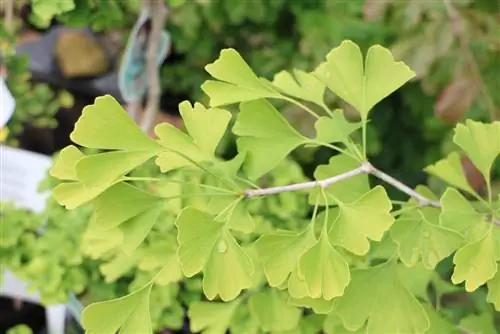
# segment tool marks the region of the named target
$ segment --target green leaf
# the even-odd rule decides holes
[[[403,263],[409,267],[413,266],[420,262],[428,269],[434,269],[439,262],[450,255],[462,245],[463,240],[460,234],[448,228],[439,225],[427,219],[418,208],[415,212],[403,214],[395,223],[390,230],[391,237],[398,246],[398,253]],[[430,209],[435,211],[436,221],[439,214],[439,209]]]
[[[498,332],[495,330],[494,323],[492,318],[492,314],[488,313],[484,313],[477,315],[473,314],[466,317],[460,320],[460,327],[463,328],[469,332],[473,333],[488,334],[495,334]]]
[[[331,244],[340,246],[357,255],[364,255],[369,251],[370,245],[369,240],[381,241],[384,234],[394,223],[394,219],[390,213],[392,205],[386,193],[385,189],[381,186],[377,186],[354,202],[348,204],[344,203],[339,205],[339,213],[329,233]]]
[[[487,299],[488,302],[492,303],[497,311],[500,311],[500,270],[497,270],[497,272],[493,279],[489,280],[487,284],[488,288],[488,292]]]
[[[336,199],[349,203],[355,201],[370,190],[368,175],[364,174],[361,174],[336,183],[335,183],[324,189],[325,193],[332,199],[328,204],[333,205]],[[317,180],[323,180],[352,170],[355,168],[359,167],[359,162],[352,158],[343,154],[339,154],[330,158],[328,165],[319,165],[314,172],[314,178]],[[321,191],[315,188],[311,190],[309,197],[309,204],[314,205]],[[326,204],[322,196],[320,196],[319,205],[326,205]]]
[[[348,263],[344,259],[330,243],[327,233],[327,229],[324,228],[319,239],[315,245],[304,253],[299,259],[298,270],[299,277],[305,281],[307,288],[309,297],[316,298],[322,298],[329,300],[342,295],[350,280],[350,276]]]
[[[75,128],[70,137],[73,142],[85,147],[98,149],[121,150],[153,151],[157,152],[161,151],[161,147],[155,141],[150,138],[142,131],[138,127],[116,100],[111,95],[106,95],[96,98],[94,104],[86,106],[82,111],[82,115],[75,125]]]
[[[20,324],[22,325],[17,325],[8,329],[6,333],[7,334],[33,334],[32,328],[24,324]]]
[[[140,253],[136,252],[132,254],[126,254],[128,253],[118,251],[112,259],[106,263],[102,263],[99,267],[100,271],[105,278],[105,282],[108,283],[116,282],[119,278],[127,274],[137,263],[140,257]]]
[[[104,254],[112,250],[119,248],[123,242],[123,234],[121,230],[117,228],[111,229],[104,232],[100,231],[96,232],[92,230],[87,230],[84,234],[82,238],[81,248],[83,253],[93,259],[97,259],[103,257]]]
[[[75,4],[74,0],[33,0],[32,6],[34,14],[43,20],[51,20],[55,16],[75,9]]]
[[[109,185],[120,179],[134,169],[156,155],[156,151],[113,151],[86,156],[80,159],[76,164],[76,172],[78,180],[83,183],[86,187],[94,187],[106,184]],[[112,168],[103,168],[103,166],[112,166]]]
[[[309,228],[300,233],[280,230],[269,234],[261,236],[254,244],[259,254],[264,270],[265,275],[271,287],[277,287],[284,283],[290,274],[297,266],[297,259],[309,248],[315,244],[315,238],[313,229]]]
[[[188,315],[190,322],[190,330],[195,333],[200,332],[203,334],[225,334],[229,328],[230,322],[241,300],[234,300],[236,301],[226,303],[206,302],[194,302],[189,306]]]
[[[379,45],[375,45],[369,48],[366,57],[364,65],[360,48],[350,40],[345,40],[338,47],[333,49],[326,57],[326,62],[322,63],[313,73],[333,92],[359,111],[363,119],[367,119],[369,111],[379,102],[415,76],[414,72],[410,70],[408,66],[401,62],[396,62],[389,50]]]
[[[114,185],[101,194],[94,202],[95,207],[93,221],[89,228],[101,231],[104,231],[115,227],[157,205],[162,203],[164,199],[143,191],[131,185],[122,182]]]
[[[214,62],[205,67],[206,71],[214,78],[221,81],[206,80],[201,88],[210,98],[210,106],[215,107],[246,101],[250,101],[265,98],[278,98],[282,96],[268,83],[262,79],[258,78],[252,70],[235,49],[225,49],[220,52],[219,58]]]
[[[442,334],[446,333],[453,334],[459,334],[460,332],[458,328],[452,323],[446,319],[445,319],[429,304],[426,303],[422,305],[425,310],[430,322],[430,326],[429,330],[424,333],[429,334]]]
[[[324,332],[328,334],[361,334],[366,332],[361,329],[354,331],[347,330],[344,326],[342,322],[342,319],[334,312],[330,313],[330,315],[329,313],[324,322],[323,327]]]
[[[123,233],[123,243],[121,248],[125,253],[130,254],[144,241],[158,219],[163,209],[163,203],[152,207],[136,216],[132,218],[120,225],[120,229]]]
[[[94,199],[107,189],[110,185],[105,184],[93,187],[85,187],[81,182],[75,181],[77,182],[70,182],[62,183],[56,186],[53,191],[53,196],[58,203],[66,207],[66,209],[71,210],[76,208]]]
[[[478,212],[477,210],[473,208],[469,201],[456,190],[451,188],[448,188],[440,199],[442,209],[440,217],[440,224],[445,227],[453,230],[461,234],[469,242],[477,241],[480,237],[484,236],[485,231],[489,226],[486,220],[486,214]]]
[[[453,140],[457,145],[461,147],[474,164],[479,170],[487,181],[489,183],[491,169],[494,162],[500,153],[500,122],[494,122],[490,124],[485,124],[471,120],[467,120],[465,125],[459,123],[455,128],[455,133]]]
[[[397,267],[393,262],[366,269],[355,269],[351,271],[352,281],[347,287],[343,296],[339,298],[334,311],[340,316],[345,327],[352,331],[360,329],[367,323],[366,333],[424,333],[431,325],[424,309],[418,301],[398,280]]]
[[[203,152],[211,156],[213,156],[218,145],[223,136],[232,117],[231,113],[223,109],[213,108],[207,109],[200,103],[196,103],[192,107],[189,101],[184,101],[179,106],[179,110],[185,126],[195,145]]]
[[[328,117],[324,116],[319,118],[315,123],[316,135],[315,141],[326,143],[347,142],[349,138],[350,134],[361,128],[361,122],[350,122],[346,119],[342,110],[341,109],[337,109],[333,111],[333,117]]]
[[[427,269],[421,264],[418,264],[412,267],[407,267],[403,264],[399,264],[397,265],[399,280],[406,288],[410,293],[421,300],[429,301],[429,285],[432,279],[432,275],[436,273],[435,271]]]
[[[56,159],[54,164],[50,170],[50,175],[58,179],[63,180],[68,180],[77,181],[78,179],[76,172],[76,166],[77,162],[85,156],[78,148],[72,145],[69,145],[60,151],[59,155]]]
[[[183,272],[186,276],[190,277],[203,270],[204,274],[203,283],[203,289],[207,298],[214,299],[218,294],[223,301],[234,299],[243,289],[251,287],[254,268],[250,258],[224,226],[223,222],[216,221],[208,214],[193,208],[187,208],[181,214],[176,223],[178,228],[179,258]]]
[[[258,100],[249,102],[242,103],[240,107],[240,111],[233,129],[234,134],[241,137],[237,140],[239,152],[246,152],[246,157],[244,166],[244,170],[249,177],[253,179],[257,179],[274,168],[294,149],[308,141],[308,139],[297,132],[273,106],[273,105],[265,100]]]
[[[457,152],[451,152],[446,158],[441,160],[434,164],[426,167],[424,170],[428,173],[437,177],[443,180],[451,185],[467,192],[471,194],[475,194],[475,191],[472,189],[467,180],[464,173],[461,162],[460,157]]]
[[[453,260],[455,266],[453,274],[451,278],[454,284],[459,284],[465,281],[465,288],[468,293],[474,291],[479,287],[494,277],[497,270],[497,262],[500,258],[500,240],[499,233],[495,233],[491,230],[483,236],[484,237],[459,249],[456,253]]]
[[[215,220],[209,215],[199,210],[188,207],[181,212],[176,222],[178,229],[178,235],[177,239],[179,244],[178,254],[182,270],[187,277],[191,277],[203,270],[207,262],[221,235],[224,223]]]
[[[299,308],[289,305],[282,293],[274,289],[268,289],[268,290],[260,292],[251,296],[249,302],[250,311],[258,321],[263,330],[268,332],[275,331],[284,331],[294,329],[298,324],[302,313]]]
[[[275,75],[272,83],[283,93],[303,100],[312,102],[320,106],[324,106],[323,95],[324,95],[325,85],[314,76],[311,74],[294,68],[293,73],[285,71],[280,72]]]
[[[107,301],[92,304],[85,308],[82,313],[82,324],[88,334],[114,334],[118,331],[123,334],[152,333],[153,330],[150,321],[150,312],[149,307],[150,299],[150,295],[152,284],[150,283],[142,288],[130,294],[123,297]]]
[[[288,300],[288,304],[300,307],[309,308],[313,310],[317,314],[329,314],[333,310],[334,304],[334,300],[326,300],[322,298],[313,298],[309,297],[297,298],[290,297]]]
[[[254,270],[253,262],[249,256],[236,241],[232,235],[227,230],[223,230],[222,234],[217,243],[217,247],[213,250],[204,272],[203,285],[203,289],[207,298],[211,300],[218,296],[224,301],[232,300],[237,297],[242,290],[251,287]]]

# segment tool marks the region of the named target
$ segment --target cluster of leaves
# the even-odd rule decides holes
[[[415,80],[399,91],[396,98],[377,105],[378,112],[372,119],[368,152],[380,168],[402,176],[411,184],[425,182],[425,176],[418,167],[433,162],[452,148],[452,124],[467,116],[484,121],[497,112],[500,98],[490,93],[499,90],[500,63],[497,56],[498,51],[497,32],[500,26],[493,13],[498,12],[498,3],[487,0],[464,0],[451,2],[458,12],[458,20],[450,16],[444,1],[422,2],[379,0],[351,1],[279,1],[259,0],[235,2],[231,0],[212,1],[198,0],[169,0],[167,4],[171,9],[167,26],[173,37],[175,52],[183,55],[182,59],[163,68],[162,81],[165,91],[186,95],[195,100],[201,99],[199,87],[207,78],[201,67],[216,57],[220,49],[230,47],[237,49],[253,68],[258,68],[261,75],[269,77],[284,68],[310,69],[321,60],[324,54],[343,39],[356,40],[363,50],[376,43],[388,45],[398,59],[404,60],[416,73]],[[141,5],[138,0],[95,2],[38,0],[32,3],[36,14],[47,19],[55,17],[69,26],[89,25],[95,30],[120,27],[130,28]],[[288,105],[280,110],[295,125],[308,133],[314,133],[314,124],[297,108]],[[324,160],[324,151],[300,150],[294,153],[296,158],[311,164]],[[357,112],[331,94],[324,101],[331,107],[340,106],[346,110],[350,119],[357,118]],[[471,177],[479,190],[483,184],[480,179]],[[468,159],[464,157],[464,166],[468,165]],[[500,173],[496,168],[493,177]],[[493,100],[493,106],[485,95]]]
[[[109,283],[133,266],[152,268],[124,297],[90,304],[81,315],[87,332],[151,332],[150,314],[157,311],[149,302],[157,285],[168,287],[197,277],[206,300],[189,303],[188,315],[192,332],[223,333],[228,329],[234,332],[313,333],[323,330],[329,332],[451,333],[461,329],[494,333],[493,313],[500,308],[500,230],[497,198],[491,196],[491,182],[487,180],[489,196],[484,200],[468,184],[456,151],[425,170],[449,184],[442,197],[421,186],[413,190],[372,166],[367,160],[369,114],[375,105],[416,75],[403,63],[394,61],[390,52],[379,45],[370,47],[364,59],[360,48],[352,41],[343,41],[312,73],[298,70],[280,72],[272,82],[255,74],[235,49],[224,49],[214,63],[205,66],[212,79],[201,85],[211,104],[182,102],[179,106],[186,133],[167,123],[155,127],[156,140],[141,132],[112,96],[102,96],[84,110],[70,137],[76,145],[105,152],[87,155],[73,145],[63,149],[50,174],[63,182],[53,190],[54,199],[71,210],[91,202],[94,208],[85,236],[84,252],[107,261],[101,268]],[[500,152],[500,125],[469,121],[456,127],[453,140],[488,180],[493,163]],[[305,182],[297,170],[295,180],[284,180],[276,172],[290,153],[300,147],[325,147],[337,153],[326,165],[317,165],[314,182]],[[315,136],[307,136],[294,129],[271,102],[279,100],[299,106],[314,119]],[[237,155],[224,161],[214,154],[233,117],[226,107],[240,105],[232,131],[237,138]],[[325,91],[333,92],[360,114],[360,122],[348,122],[342,109],[331,110],[324,102]],[[480,306],[456,310],[445,296],[481,292]],[[406,202],[392,202],[383,186],[373,186],[369,175],[383,179],[413,197]],[[134,174],[135,169],[153,160],[164,175],[160,179]],[[304,219],[276,207],[277,202],[294,209],[300,217],[302,205],[313,205],[312,218]],[[452,259],[451,273],[436,267]],[[154,180],[158,185],[140,186],[141,182]],[[157,230],[168,231],[153,238]],[[295,197],[286,195],[295,189]]]
[[[14,48],[16,41],[16,35],[10,32],[0,22],[0,37],[2,40],[0,47],[0,52],[2,55],[0,66],[7,75],[6,80],[7,87],[15,99],[16,107],[11,119],[7,122],[8,134],[5,140],[8,145],[13,146],[18,146],[18,138],[27,124],[39,128],[53,128],[57,126],[55,115],[61,107],[71,107],[73,103],[73,97],[66,91],[55,93],[47,84],[35,83],[30,82],[31,76],[29,69],[29,59],[25,56],[19,56],[14,53]]]

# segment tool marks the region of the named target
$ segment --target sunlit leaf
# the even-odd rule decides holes
[[[325,87],[325,85],[314,76],[306,72],[294,68],[293,73],[285,71],[281,71],[274,76],[273,85],[279,88],[283,94],[295,97],[303,100],[312,102],[323,107],[324,103],[323,98]]]
[[[315,140],[321,142],[328,143],[347,142],[350,134],[361,128],[361,122],[350,122],[346,119],[342,110],[341,109],[337,109],[333,111],[333,117],[329,117],[325,116],[321,117],[316,121],[315,126],[316,132],[316,136]]]
[[[246,101],[250,101],[265,98],[281,96],[272,86],[256,76],[252,70],[235,49],[225,49],[220,52],[219,58],[214,62],[205,67],[206,71],[214,78],[221,81],[206,80],[201,89],[210,97],[210,106],[215,107]]]
[[[433,334],[445,334],[443,333],[457,334],[461,331],[452,323],[443,317],[429,304],[424,304],[422,305],[425,310],[430,322],[430,326],[429,330],[424,333]]]
[[[334,299],[328,300],[321,298],[313,298],[309,297],[297,298],[290,297],[288,300],[288,303],[295,306],[307,308],[311,309],[317,314],[326,314],[330,313],[333,309],[334,305]]]
[[[488,288],[488,292],[487,301],[493,304],[496,310],[500,312],[500,270],[497,270],[497,272],[493,279],[489,280],[487,283]],[[498,267],[498,262],[497,265]]]
[[[320,238],[314,246],[308,250],[300,257],[298,269],[299,276],[305,281],[307,288],[309,297],[316,298],[322,298],[329,300],[342,295],[350,280],[350,275],[348,263],[330,243],[326,230],[328,229],[324,228]]]
[[[250,297],[249,302],[250,310],[259,323],[263,330],[270,332],[273,331],[284,331],[294,329],[298,324],[302,313],[300,309],[288,304],[284,295],[280,292],[274,289],[270,289],[257,293]]]
[[[339,212],[338,216],[334,222],[329,234],[331,243],[340,246],[353,253],[359,255],[365,255],[369,250],[370,244],[369,240],[380,241],[385,233],[394,223],[394,219],[390,213],[392,205],[383,187],[377,186],[354,202],[339,204]]]
[[[402,62],[396,62],[389,50],[379,45],[375,45],[369,48],[364,63],[360,48],[353,41],[346,40],[328,54],[325,61],[313,72],[330,90],[357,109],[365,120],[370,110],[379,102],[415,76],[414,72]]]
[[[211,302],[193,302],[189,307],[188,314],[190,321],[190,328],[192,332],[200,332],[204,334],[224,334],[226,333],[236,309],[240,303],[239,299],[234,301],[225,303]]]
[[[474,190],[470,186],[465,176],[460,159],[460,156],[455,152],[451,153],[445,158],[441,160],[436,163],[425,168],[426,172],[439,178],[454,186],[471,194],[474,194]]]
[[[290,152],[302,144],[306,143],[308,139],[303,136],[290,126],[284,117],[268,102],[264,100],[259,100],[255,101],[242,103],[240,107],[240,112],[232,131],[241,138],[237,139],[239,152],[246,152],[246,157],[244,169],[248,176],[255,180],[277,166]]]
[[[465,317],[461,319],[459,324],[461,328],[473,333],[490,334],[497,334],[497,331],[495,329],[492,315],[489,313],[483,313],[481,314],[472,314]]]
[[[481,172],[487,181],[490,179],[490,174],[493,163],[500,153],[500,122],[494,122],[490,124],[486,124],[468,119],[465,125],[461,124],[458,124],[455,129],[455,134],[453,138],[454,142],[461,147],[474,164]]]
[[[255,244],[262,262],[265,274],[270,286],[274,287],[279,286],[287,279],[289,275],[297,266],[297,259],[309,248],[314,245],[315,239],[312,229],[308,229],[300,233],[286,231],[277,231],[271,234],[264,235],[257,240]]]
[[[160,151],[161,147],[137,126],[127,113],[111,95],[105,95],[96,98],[94,104],[85,107],[82,112],[82,115],[75,125],[75,129],[70,136],[71,140],[75,143],[89,148],[119,150]]]
[[[347,287],[343,296],[339,298],[334,310],[340,317],[345,327],[352,331],[360,329],[367,322],[366,333],[423,333],[431,326],[425,310],[415,297],[399,282],[395,263],[392,262],[366,269],[355,269],[351,271],[352,281]]]
[[[72,145],[70,145],[61,150],[54,164],[50,170],[50,175],[61,180],[68,180],[77,181],[78,179],[76,172],[76,165],[79,160],[85,156],[78,148]]]
[[[150,301],[150,295],[152,283],[146,285],[142,288],[130,294],[123,297],[107,301],[95,303],[88,306],[83,310],[82,317],[82,324],[87,334],[114,334],[118,331],[123,334],[152,333],[153,330],[151,325],[149,305]]]

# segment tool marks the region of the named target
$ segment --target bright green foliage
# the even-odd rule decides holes
[[[493,328],[493,323],[491,315],[487,313],[476,315],[469,315],[468,317],[464,318],[460,321],[460,326],[466,330],[473,332],[488,334],[493,334],[497,333],[494,327]]]
[[[500,309],[500,270],[497,270],[497,272],[494,278],[488,281],[488,294],[487,301],[493,304],[494,304],[496,309]]]
[[[276,98],[281,96],[270,84],[256,75],[235,49],[225,49],[220,53],[220,57],[214,63],[210,64],[205,67],[206,71],[214,78],[221,81],[208,80],[202,85],[202,89],[210,98],[210,106],[215,107],[222,106],[239,102],[256,100],[263,98]]]
[[[408,211],[399,216],[391,230],[391,237],[398,246],[398,253],[403,263],[407,266],[413,266],[420,262],[428,269],[434,269],[439,262],[450,255],[462,245],[463,237],[452,229],[439,225],[439,218],[440,210],[436,208],[418,208],[416,201],[412,199],[408,201],[407,207],[414,207],[414,210]],[[434,198],[431,192],[424,188],[419,191],[430,198]]]
[[[58,0],[54,1],[48,0],[34,0],[33,2],[34,14],[40,19],[44,22],[50,22],[52,17],[74,9],[75,8],[75,4],[73,0]]]
[[[380,241],[385,233],[391,226],[395,222],[390,213],[392,206],[383,187],[377,186],[355,201],[350,203],[339,202],[339,207],[338,214],[329,233],[330,239],[333,245],[338,245],[355,254],[359,255],[363,255],[367,253],[370,247],[369,240]]]
[[[427,170],[451,185],[440,198],[421,186],[415,191],[366,162],[368,112],[380,101],[413,77],[414,73],[403,63],[396,62],[388,50],[378,45],[370,48],[364,61],[358,46],[347,40],[329,53],[326,61],[313,72],[280,72],[272,83],[257,76],[234,49],[223,50],[218,60],[206,67],[212,78],[202,86],[210,98],[210,109],[199,103],[182,102],[179,107],[187,132],[166,124],[156,126],[157,140],[149,138],[139,130],[110,96],[100,98],[85,110],[72,135],[76,144],[108,152],[83,155],[74,147],[66,148],[51,174],[65,180],[54,191],[55,199],[70,208],[89,202],[95,208],[82,241],[85,255],[100,260],[99,269],[106,282],[116,282],[133,274],[127,296],[89,305],[84,314],[84,323],[89,332],[150,332],[153,327],[148,320],[173,324],[182,316],[181,303],[188,309],[192,330],[207,333],[243,332],[316,333],[323,327],[327,332],[400,333],[435,333],[454,329],[466,313],[444,304],[443,294],[462,292],[449,287],[463,282],[481,311],[498,305],[497,262],[500,258],[500,244],[497,207],[490,192],[486,201],[474,193],[468,184],[457,152]],[[299,169],[284,163],[297,148],[307,149],[314,145],[337,151],[327,165],[317,166],[314,175],[317,182],[307,180]],[[296,130],[269,100],[275,98],[294,103],[316,118],[317,138],[308,138]],[[240,103],[232,131],[236,136],[238,154],[226,161],[215,155],[216,149],[231,120],[231,114],[224,106]],[[340,110],[331,111],[323,102],[324,85],[352,106],[362,115],[360,123],[349,122]],[[471,133],[458,129],[455,143],[468,153],[467,141],[478,141],[475,133],[488,134],[481,142],[497,140],[477,122]],[[414,199],[405,202],[391,201],[383,185],[371,186],[368,173],[392,185]],[[153,161],[163,172],[153,178],[135,171]],[[149,301],[176,315],[165,321]],[[478,200],[472,203],[455,188],[468,192]],[[362,131],[362,142],[352,134],[360,127]],[[489,164],[494,153],[480,158]],[[294,98],[313,104],[311,109]],[[319,117],[318,109],[325,109],[326,116]],[[302,308],[312,310],[313,315],[302,312]],[[114,318],[105,323],[103,316]]]
[[[20,325],[18,325],[9,329],[8,329],[6,334],[32,334],[33,332],[29,326],[22,324]]]
[[[375,105],[415,76],[415,73],[408,68],[408,66],[401,62],[395,62],[393,57],[390,51],[378,45],[372,46],[368,51],[364,63],[360,48],[356,44],[351,41],[343,41],[341,45],[331,51],[326,58],[327,60],[316,69],[314,73],[329,89],[351,105],[361,114],[362,118],[366,120],[369,112]]]
[[[467,120],[466,125],[458,124],[455,130],[454,142],[461,147],[474,164],[481,172],[487,181],[489,183],[491,169],[494,162],[500,153],[500,123],[496,122],[491,124],[484,124],[479,122],[475,122],[471,120]]]
[[[300,70],[294,69],[292,73],[285,71],[281,71],[274,76],[273,85],[279,88],[282,93],[288,95],[304,100],[312,102],[320,106],[324,106],[323,94],[324,96],[325,85],[314,76],[306,72]]]
[[[246,153],[245,167],[245,171],[251,179],[256,179],[277,166],[289,153],[300,145],[306,143],[307,139],[295,130],[291,126],[286,120],[273,106],[273,105],[265,100],[258,100],[250,102],[242,103],[240,107],[240,113],[233,128],[233,133],[240,137],[238,140],[238,151]]]
[[[301,310],[298,308],[287,304],[286,298],[283,293],[275,290],[267,290],[256,294],[251,297],[249,303],[251,313],[255,316],[262,329],[269,332],[293,330],[297,326],[301,316]]]
[[[368,269],[356,269],[352,271],[352,279],[344,294],[338,301],[335,307],[335,312],[340,315],[346,328],[352,331],[362,328],[366,320],[367,322],[366,333],[418,333],[425,332],[430,326],[429,320],[422,305],[418,301],[401,283],[398,279],[395,263],[388,263]]]
[[[443,159],[433,165],[426,167],[425,171],[440,178],[445,181],[451,185],[460,189],[466,191],[471,194],[475,193],[469,184],[466,178],[461,164],[459,155],[455,151]]]
[[[152,329],[149,320],[150,316],[149,305],[150,296],[152,284],[151,283],[138,290],[126,296],[113,300],[96,303],[88,307],[82,314],[82,323],[87,333],[104,334],[115,334],[118,330],[122,333],[151,333]]]

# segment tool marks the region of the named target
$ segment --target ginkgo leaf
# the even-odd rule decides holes
[[[469,292],[475,291],[479,287],[494,277],[498,269],[497,262],[500,258],[500,238],[491,230],[482,238],[472,243],[466,245],[457,251],[453,259],[455,266],[451,279],[454,284],[459,284],[465,281],[465,289]]]
[[[146,192],[126,183],[122,182],[114,185],[101,194],[94,202],[95,207],[94,212],[94,220],[90,227],[93,229],[102,231],[113,228],[149,209],[150,208],[163,202],[162,198]]]
[[[436,272],[432,270],[425,268],[422,263],[409,267],[398,263],[397,268],[399,280],[411,294],[420,299],[423,300],[429,301],[429,284],[431,283],[432,277]]]
[[[150,303],[150,296],[152,284],[150,283],[142,288],[134,292],[123,297],[107,301],[94,303],[86,307],[82,313],[82,324],[86,332],[90,334],[114,334],[119,331],[122,334],[152,333],[153,329],[151,325],[149,305]]]
[[[455,334],[461,333],[460,332],[457,327],[452,323],[446,319],[441,316],[429,303],[422,304],[428,317],[430,322],[430,326],[429,330],[424,333],[429,334],[442,334],[446,333]]]
[[[75,128],[70,137],[72,141],[84,147],[100,149],[125,150],[160,151],[161,147],[136,125],[127,113],[111,95],[105,95],[96,98],[94,104],[86,106],[82,111],[82,115],[75,125]]]
[[[228,226],[231,230],[238,231],[245,233],[249,233],[253,231],[255,227],[255,223],[253,218],[247,209],[242,201],[238,201],[238,196],[213,196],[209,201],[207,205],[207,210],[216,215],[224,210],[229,207],[232,208],[228,214],[227,219]],[[237,201],[236,206],[232,205]]]
[[[122,224],[119,227],[123,234],[123,242],[121,248],[125,253],[129,254],[141,245],[156,222],[163,209],[163,204],[160,203],[137,215],[126,221]]]
[[[481,314],[472,314],[465,317],[461,319],[459,324],[460,328],[466,330],[471,333],[490,334],[497,334],[494,324],[494,320],[491,313],[483,313]]]
[[[201,103],[195,103],[193,107],[187,100],[179,104],[179,110],[185,126],[195,145],[203,152],[210,156],[213,156],[217,147],[225,132],[232,116],[230,112],[223,109],[213,108],[207,110]]]
[[[451,185],[467,192],[471,194],[475,194],[474,190],[472,189],[467,180],[461,162],[460,157],[457,152],[452,152],[445,158],[432,165],[427,166],[424,170],[428,173],[437,177],[443,180]]]
[[[258,78],[245,61],[236,50],[228,48],[221,51],[218,59],[205,67],[206,71],[214,78],[221,81],[206,80],[201,87],[204,92],[210,97],[210,106],[215,107],[241,102],[273,97],[277,98],[281,96],[273,87],[262,79]]]
[[[299,277],[305,281],[309,296],[313,298],[322,298],[329,300],[342,295],[350,280],[350,275],[348,263],[345,260],[331,244],[328,238],[326,226],[322,232],[320,238],[315,245],[305,252],[299,259],[298,270]]]
[[[316,239],[312,229],[310,227],[301,233],[279,230],[270,234],[263,235],[255,242],[255,246],[259,254],[263,266],[264,272],[270,286],[275,287],[280,285],[287,279],[290,274],[297,266],[297,259],[309,248],[314,245]]]
[[[124,252],[117,252],[113,258],[106,263],[102,263],[99,267],[100,272],[103,274],[106,283],[110,283],[114,282],[131,270],[135,266],[139,260],[141,256],[140,252],[136,252],[131,254],[128,254]]]
[[[340,246],[357,255],[364,255],[369,251],[370,245],[369,240],[381,241],[384,234],[391,227],[394,222],[394,218],[390,213],[392,205],[383,186],[377,186],[354,202],[339,204],[339,213],[329,233],[331,244]]]
[[[241,137],[237,140],[239,152],[246,152],[246,156],[244,168],[247,175],[252,179],[257,179],[274,168],[293,150],[302,144],[306,143],[308,139],[297,132],[273,106],[272,104],[265,100],[254,101],[242,103],[240,107],[240,111],[233,129],[234,134]]]
[[[341,109],[337,109],[333,111],[333,117],[322,116],[315,122],[316,136],[315,140],[321,142],[327,143],[346,142],[348,141],[350,134],[361,128],[361,122],[350,122],[346,119],[342,110]]]
[[[333,311],[340,316],[345,327],[352,331],[358,330],[367,324],[366,333],[424,333],[430,326],[429,320],[423,307],[418,301],[398,280],[397,267],[394,261],[366,269],[355,269],[351,271],[351,282],[347,287],[343,296],[339,297]]]
[[[86,187],[93,187],[107,184],[109,185],[126,175],[132,170],[145,162],[155,156],[157,152],[153,151],[111,151],[113,152],[108,152],[90,155],[81,158],[76,164],[76,172],[78,180],[83,183]],[[112,166],[112,168],[103,168],[103,166]]]
[[[325,193],[330,197],[328,204],[331,205],[335,204],[335,199],[339,199],[340,201],[349,203],[358,199],[370,190],[368,175],[364,174],[360,174],[342,181],[335,183],[324,189]],[[359,162],[349,156],[343,154],[339,154],[330,158],[328,165],[319,165],[314,172],[314,178],[317,180],[322,180],[344,173],[348,172],[359,166]],[[316,188],[311,190],[309,197],[309,204],[314,205],[320,193],[319,189]],[[324,198],[320,195],[319,200],[319,205],[326,205]]]
[[[467,241],[471,242],[476,241],[485,234],[486,231],[489,227],[489,223],[486,221],[487,215],[479,212],[472,207],[469,201],[456,190],[452,188],[448,188],[442,196],[440,201],[442,209],[440,216],[440,224],[445,227],[453,230],[461,234]]]
[[[366,332],[363,328],[357,329],[359,330],[353,331],[347,330],[344,326],[342,322],[342,320],[335,312],[331,312],[326,318],[323,325],[323,329],[324,333],[329,334],[362,334]]]
[[[241,301],[236,299],[235,301],[223,303],[213,302],[194,302],[189,305],[188,316],[190,320],[190,330],[195,333],[201,332],[203,334],[225,334],[230,324],[231,319],[234,315],[237,308]]]
[[[453,140],[457,145],[461,147],[473,163],[481,172],[488,183],[490,179],[490,173],[493,163],[500,153],[500,122],[494,122],[490,124],[486,124],[468,119],[465,124],[458,124],[455,128],[455,133]]]
[[[203,286],[203,290],[207,298],[211,300],[218,296],[224,301],[232,300],[237,297],[242,290],[248,288],[252,285],[252,276],[254,272],[254,264],[249,256],[236,241],[232,235],[227,230],[223,230],[222,234],[211,254],[205,269],[204,268]]]
[[[250,311],[258,321],[262,329],[268,332],[277,331],[285,331],[293,329],[298,325],[302,313],[299,308],[289,305],[283,293],[273,289],[265,290],[251,296],[249,302]]]
[[[303,277],[299,277],[298,268],[298,267],[292,271],[290,275],[287,283],[288,291],[291,297],[298,299],[310,298],[307,283],[306,283],[304,278]]]
[[[286,95],[292,96],[304,100],[312,102],[320,106],[324,106],[323,95],[324,95],[325,85],[314,76],[311,74],[294,68],[293,73],[285,71],[280,72],[275,75],[272,84],[280,89],[280,91]]]
[[[78,181],[74,182],[67,182],[59,184],[54,188],[52,193],[55,200],[61,205],[65,206],[67,210],[72,210],[94,199],[107,189],[111,185],[105,184],[93,187],[85,187],[85,185]]]
[[[176,253],[177,247],[177,241],[175,237],[173,241],[170,234],[168,234],[165,242],[159,243],[152,243],[147,246],[142,253],[143,257],[138,264],[138,269],[145,271],[149,271],[161,268],[165,265],[166,259],[172,257],[175,253],[175,257],[177,257]]]
[[[425,268],[430,269],[434,269],[439,262],[450,255],[462,245],[463,239],[460,234],[448,228],[435,224],[427,219],[422,213],[414,215],[405,214],[396,220],[390,231],[391,238],[394,240],[398,247],[398,253],[402,261],[406,266],[410,267],[415,265],[421,261]],[[439,210],[437,210],[436,217],[439,215]]]
[[[183,272],[187,277],[191,277],[203,270],[211,255],[212,251],[218,242],[221,235],[224,223],[215,220],[208,214],[199,210],[188,207],[181,212],[176,222],[178,229],[178,235],[177,239],[179,244],[178,253],[181,266]]]
[[[93,259],[102,258],[104,254],[112,250],[119,248],[123,242],[123,233],[117,228],[101,232],[96,233],[91,230],[87,230],[83,235],[81,245],[82,252],[86,255]]]
[[[50,175],[58,179],[63,180],[68,180],[77,181],[78,179],[76,172],[76,165],[79,160],[85,156],[78,148],[72,145],[69,145],[60,151],[59,155],[56,159],[54,164],[50,170]]]
[[[350,40],[345,40],[339,46],[330,51],[326,58],[326,62],[323,63],[313,72],[330,90],[359,111],[362,117],[366,120],[369,112],[375,105],[415,76],[415,73],[406,65],[402,62],[396,62],[389,50],[379,45],[375,45],[369,48],[363,65],[363,57],[360,48]]]
[[[334,304],[334,299],[328,300],[321,298],[310,298],[312,297],[296,298],[290,297],[287,302],[291,305],[312,309],[316,314],[329,314],[333,310]]]
[[[488,291],[487,300],[488,302],[492,303],[497,311],[500,311],[500,269],[499,271],[498,269],[496,274],[492,279],[487,282]],[[498,262],[497,265],[498,267]]]

